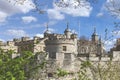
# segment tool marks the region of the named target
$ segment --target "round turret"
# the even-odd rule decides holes
[[[69,28],[68,24],[67,22],[67,27],[64,32],[64,33],[66,36],[66,38],[71,38],[71,32]]]

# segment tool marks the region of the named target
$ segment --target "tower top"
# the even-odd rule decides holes
[[[99,43],[101,43],[102,42],[101,37],[100,35],[99,39]]]
[[[48,22],[46,25],[46,29],[48,32]]]
[[[99,40],[98,36],[96,32],[96,27],[94,27],[94,31],[91,37],[92,37],[92,41],[94,42],[98,42]]]
[[[43,32],[48,34],[52,32],[49,31],[48,24],[48,23],[45,24],[46,30],[47,31]]]
[[[67,27],[64,32],[70,32],[69,26],[69,22],[67,22]]]
[[[96,27],[94,27],[94,33],[96,33]]]
[[[69,29],[69,22],[67,22],[67,29]]]
[[[96,27],[94,27],[94,30],[93,35],[97,35],[96,31]]]

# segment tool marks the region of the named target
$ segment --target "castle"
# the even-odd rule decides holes
[[[104,44],[102,43],[101,39],[96,32],[96,29],[94,29],[94,31],[92,35],[91,36],[91,40],[86,39],[82,38],[78,39],[77,34],[71,32],[69,28],[69,26],[67,23],[67,28],[65,29],[64,34],[60,34],[50,33],[50,32],[47,26],[47,30],[44,33],[44,37],[42,38],[36,36],[32,39],[31,39],[28,37],[23,37],[20,39],[13,39],[13,41],[7,41],[7,43],[2,43],[4,42],[0,41],[0,48],[4,50],[5,51],[10,50],[14,50],[15,53],[19,53],[19,54],[23,52],[24,51],[30,51],[34,53],[34,54],[38,52],[44,52],[48,53],[48,62],[52,64],[53,65],[49,66],[50,69],[48,71],[49,73],[54,72],[55,68],[53,68],[54,65],[58,66],[58,67],[66,70],[70,72],[74,72],[78,70],[76,64],[81,63],[81,61],[89,60],[93,62],[97,62],[100,61],[102,62],[111,60],[111,58],[106,52],[104,48]],[[118,60],[120,56],[119,54],[120,52],[115,51],[115,48],[112,52],[112,56],[113,60],[114,61]],[[17,54],[13,54],[13,58],[19,55]],[[120,42],[120,40],[117,41]]]
[[[30,37],[23,37],[20,39],[14,38],[13,41],[8,41],[5,43],[1,41],[0,42],[0,48],[4,50],[5,51],[10,50],[14,50],[14,52],[21,53],[24,51],[30,51],[34,53],[39,52],[47,52],[49,53],[49,57],[53,58],[57,57],[56,53],[73,53],[79,56],[97,56],[102,55],[100,56],[105,56],[105,52],[103,44],[101,40],[101,37],[100,39],[96,32],[96,29],[94,29],[94,31],[91,37],[92,40],[88,40],[83,38],[82,40],[82,38],[78,39],[77,34],[71,32],[69,28],[69,26],[67,23],[67,28],[65,29],[64,34],[60,34],[52,33],[48,30],[48,26],[47,29],[44,33],[44,37],[42,38],[36,36],[35,35],[33,39],[30,39]]]

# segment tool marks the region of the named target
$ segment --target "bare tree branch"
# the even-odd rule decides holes
[[[119,0],[109,0],[109,2],[107,2],[105,6],[109,12],[110,12],[112,16],[116,18],[120,18],[120,4]]]

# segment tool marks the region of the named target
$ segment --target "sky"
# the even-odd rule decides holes
[[[114,34],[112,32],[114,29],[114,23],[120,21],[120,17],[119,16],[115,17],[111,16],[111,15],[115,14],[110,12],[106,9],[105,4],[110,5],[110,0],[99,0],[95,2],[94,3],[85,1],[84,3],[80,3],[82,4],[78,7],[74,7],[79,4],[78,3],[73,1],[77,1],[75,0],[65,0],[65,2],[70,4],[69,6],[65,7],[58,7],[59,4],[57,2],[55,5],[55,0],[38,0],[38,4],[40,5],[38,8],[46,12],[43,13],[45,14],[40,14],[39,12],[35,10],[35,5],[32,0],[25,0],[25,2],[22,1],[24,0],[0,0],[0,40],[5,41],[11,40],[14,38],[18,38],[28,36],[32,38],[34,36],[44,37],[43,36],[43,34],[46,29],[46,24],[48,24],[49,30],[53,33],[58,33],[63,34],[64,31],[66,27],[67,23],[69,23],[69,27],[71,30],[73,32],[78,34],[78,37],[82,36],[86,36],[87,38],[91,39],[91,36],[94,30],[94,27],[96,27],[97,34],[102,37],[103,42],[104,41],[106,48],[106,49],[110,49],[115,44],[116,40],[116,38],[119,38],[120,36],[120,32],[113,32],[118,34],[116,35],[110,40],[105,41],[105,31],[107,28],[107,37],[109,37]],[[14,2],[17,1],[18,1],[18,3]],[[120,0],[115,0],[118,1]]]

